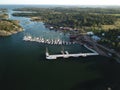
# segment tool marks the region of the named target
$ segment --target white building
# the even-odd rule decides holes
[[[91,31],[86,33],[88,34],[86,35],[93,35],[95,34]]]
[[[101,38],[95,35],[94,34],[91,38],[96,41],[97,41],[101,40]]]
[[[118,36],[118,39],[120,39],[120,36]]]

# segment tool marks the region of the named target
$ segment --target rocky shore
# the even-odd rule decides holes
[[[16,31],[10,31],[0,30],[0,36],[9,36],[13,34],[15,34],[24,30],[22,28],[18,28],[20,29]]]

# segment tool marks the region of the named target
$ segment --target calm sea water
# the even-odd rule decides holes
[[[44,23],[40,22],[31,22],[29,18],[21,17],[13,17],[11,14],[13,13],[12,8],[17,8],[30,7],[29,5],[27,6],[23,5],[17,6],[19,5],[1,5],[0,8],[8,8],[9,12],[10,19],[19,20],[20,20],[20,24],[24,29],[25,31],[18,33],[8,37],[0,37],[0,74],[1,90],[107,90],[104,88],[110,87],[114,90],[120,90],[119,85],[120,79],[119,77],[120,73],[119,68],[120,70],[119,64],[117,63],[113,60],[112,59],[101,56],[94,56],[83,58],[82,57],[78,58],[72,58],[66,59],[60,58],[56,60],[46,60],[45,57],[45,48],[48,47],[50,53],[59,53],[62,47],[63,46],[55,45],[47,45],[34,42],[26,42],[22,40],[25,35],[29,34],[33,36],[41,36],[47,38],[59,38],[63,40],[69,41],[68,33],[64,33],[59,31],[52,31],[46,28],[45,29]],[[71,53],[82,52],[87,52],[89,51],[82,46],[77,44],[75,45],[68,45],[63,47]],[[50,7],[48,6],[44,6],[45,7]],[[43,6],[39,6],[39,7],[43,7]]]

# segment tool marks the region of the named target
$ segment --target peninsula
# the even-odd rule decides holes
[[[18,32],[24,31],[23,30],[23,28],[19,25],[19,21],[17,20],[10,20],[8,19],[9,17],[7,13],[6,14],[7,10],[3,9],[0,9],[0,36],[9,36]]]
[[[19,25],[19,21],[15,20],[0,20],[0,36],[9,36],[18,32],[24,31],[23,30],[23,28]]]

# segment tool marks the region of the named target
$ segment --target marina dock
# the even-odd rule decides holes
[[[93,52],[89,53],[79,53],[73,54],[69,54],[69,52],[67,51],[64,52],[65,51],[61,51],[63,52],[62,54],[50,55],[47,48],[46,49],[46,59],[56,59],[62,57],[63,58],[76,57],[85,57],[90,56],[99,55],[95,50],[91,49],[85,45],[83,46],[85,47],[91,51]]]
[[[65,50],[61,51],[61,54],[50,55],[48,51],[47,49],[46,51],[46,59],[55,59],[63,57],[62,58],[76,57],[84,57],[96,55],[99,55],[96,51],[90,48],[85,45],[83,46],[92,52],[88,53],[80,53],[72,54],[67,51],[63,51]],[[71,42],[63,41],[59,39],[54,39],[56,40],[51,39],[53,40],[42,38],[44,37],[33,37],[29,35],[28,36],[24,36],[23,40],[26,41],[30,41],[42,43],[46,44],[50,44],[53,45],[51,44],[56,45],[66,45],[75,44],[75,42]]]
[[[59,39],[60,38],[56,39],[48,39],[50,38],[46,39],[42,37],[33,37],[30,35],[27,36],[24,36],[23,39],[25,41],[36,42],[44,44],[57,45],[69,45],[77,43],[75,42],[71,42]]]

